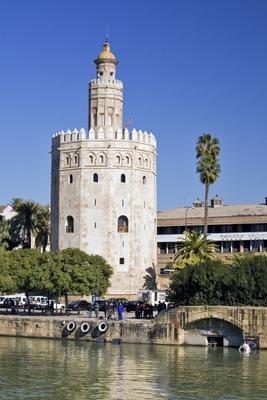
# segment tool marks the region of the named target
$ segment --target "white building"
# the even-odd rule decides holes
[[[76,247],[90,254],[98,254],[104,257],[113,268],[112,284],[109,292],[109,296],[135,296],[138,289],[142,288],[145,269],[156,263],[156,141],[153,134],[134,129],[131,133],[122,128],[123,86],[122,82],[116,79],[116,68],[118,61],[110,49],[110,45],[106,41],[101,52],[95,61],[96,67],[96,78],[89,82],[89,108],[88,113],[89,133],[84,130],[62,131],[54,135],[52,142],[51,210],[51,250]]]

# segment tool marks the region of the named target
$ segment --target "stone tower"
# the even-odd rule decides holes
[[[111,296],[134,297],[138,290],[142,288],[146,268],[156,264],[156,141],[153,134],[134,130],[130,133],[127,128],[122,129],[123,83],[116,79],[116,68],[118,61],[110,49],[110,44],[106,41],[101,52],[95,61],[96,67],[96,78],[89,82],[88,133],[83,129],[56,133],[52,140],[51,208],[51,247],[53,251],[70,247],[76,247],[90,254],[98,254],[104,257],[113,268],[112,283],[108,293]]]

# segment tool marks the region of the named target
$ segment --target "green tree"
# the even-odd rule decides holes
[[[10,256],[11,252],[4,251],[3,249],[0,249],[0,292],[3,293],[9,293],[17,291],[17,279],[14,279],[14,277],[11,273],[10,262]]]
[[[8,221],[5,220],[4,217],[0,216],[0,248],[2,248],[7,249],[9,246],[10,235],[9,230],[10,227]]]
[[[174,272],[171,276],[170,288],[169,293],[171,300],[180,305],[208,305],[206,304],[214,305],[225,304],[226,300],[224,300],[228,297],[230,273],[228,267],[218,260],[215,261],[209,260],[204,263],[192,265],[186,267],[182,270]]]
[[[13,231],[19,236],[20,234],[23,245],[23,247],[27,248],[31,248],[32,244],[32,234],[35,233],[38,225],[38,218],[39,204],[31,200],[14,199],[11,205],[12,205],[13,209],[16,213],[11,222]]]
[[[147,274],[143,277],[145,281],[144,282],[143,288],[149,290],[157,290],[157,271],[155,266],[153,262],[153,265],[150,267],[146,268],[146,270],[145,270]]]
[[[196,146],[197,170],[198,175],[199,173],[201,183],[205,186],[204,214],[204,233],[207,234],[208,230],[208,205],[209,187],[218,179],[220,172],[220,166],[218,158],[220,151],[219,140],[208,133],[199,136]]]
[[[206,235],[201,232],[194,231],[190,232],[186,230],[184,233],[185,237],[185,241],[179,244],[176,254],[174,258],[174,264],[176,264],[176,267],[181,268],[185,267],[187,265],[197,264],[205,262],[210,259],[216,259],[216,249],[217,247],[215,243],[208,240]]]
[[[9,263],[10,273],[14,281],[16,281],[17,290],[25,293],[28,298],[30,292],[50,292],[54,290],[51,280],[50,274],[54,266],[52,253],[40,253],[40,251],[33,249],[21,249],[15,251],[9,252]],[[50,267],[52,263],[53,267]]]
[[[68,294],[74,294],[87,295],[95,293],[102,296],[106,291],[110,284],[109,280],[112,274],[112,269],[102,257],[97,255],[89,255],[79,249],[73,248],[69,248],[58,252],[54,254],[56,267],[52,272],[51,279],[54,289],[56,292],[65,296],[66,308],[68,304]]]

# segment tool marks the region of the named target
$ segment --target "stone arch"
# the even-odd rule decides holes
[[[88,155],[88,159],[89,165],[95,165],[96,161],[96,154],[94,152],[90,152]]]
[[[191,344],[209,346],[207,345],[218,346],[222,346],[239,347],[243,341],[244,333],[242,328],[233,323],[221,318],[215,318],[201,318],[193,321],[186,324],[184,328],[184,336],[185,344]]]
[[[122,161],[122,157],[121,153],[116,153],[114,159],[114,164],[118,166],[119,165],[121,165]]]
[[[126,154],[125,155],[123,159],[123,162],[124,166],[131,166],[131,157],[128,153]]]
[[[221,307],[221,309],[216,309],[216,310],[212,307],[206,306],[208,307],[202,307],[196,306],[198,307],[189,307],[179,312],[183,327],[184,328],[187,324],[192,323],[199,320],[206,319],[216,319],[223,320],[232,324],[236,326],[241,329],[243,328],[242,322],[232,316],[231,316],[230,312],[225,311],[225,307]]]
[[[102,165],[104,165],[106,162],[106,154],[103,152],[102,152],[98,154],[97,157],[97,164]]]

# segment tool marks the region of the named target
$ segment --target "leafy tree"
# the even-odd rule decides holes
[[[9,224],[1,215],[0,218],[0,248],[4,248],[5,249],[9,247],[10,234],[9,231]]]
[[[232,259],[232,265],[227,265],[221,261],[217,260],[209,260],[204,263],[188,266],[182,270],[174,272],[171,277],[170,290],[170,296],[177,304],[186,305],[201,305],[205,304],[218,305],[236,305],[267,306],[267,256],[252,256],[237,257]]]
[[[204,233],[207,234],[208,230],[208,203],[209,187],[218,179],[220,172],[220,167],[218,159],[219,152],[220,154],[219,140],[208,133],[199,136],[196,146],[197,170],[198,175],[199,173],[201,183],[205,185],[205,193],[204,208],[205,206],[204,215]]]
[[[13,292],[17,290],[17,281],[11,273],[10,263],[9,260],[10,252],[7,252],[2,249],[0,249],[0,291],[5,293],[9,293]]]
[[[216,249],[217,247],[215,243],[208,240],[206,235],[200,232],[194,231],[190,232],[185,230],[185,241],[179,244],[174,260],[178,268],[182,268],[188,265],[197,264],[202,263],[210,259],[216,259]]]
[[[145,281],[143,287],[144,288],[148,290],[157,290],[157,271],[155,266],[153,262],[153,265],[150,267],[146,268],[146,270],[145,270],[147,274],[143,277]]]
[[[20,249],[9,253],[9,266],[12,277],[16,282],[17,290],[25,293],[28,298],[29,293],[34,291],[39,292],[45,291],[45,292],[53,290],[53,284],[50,279],[51,263],[53,263],[52,253],[44,253],[43,255],[40,251],[32,249]]]
[[[65,297],[66,307],[68,304],[68,293],[86,295],[96,293],[100,295],[105,293],[110,284],[109,279],[112,274],[112,269],[101,256],[95,255],[89,255],[79,249],[73,248],[70,248],[60,251],[55,254],[55,261],[56,267],[52,272],[51,280],[53,283],[54,290],[58,293],[63,294]]]

